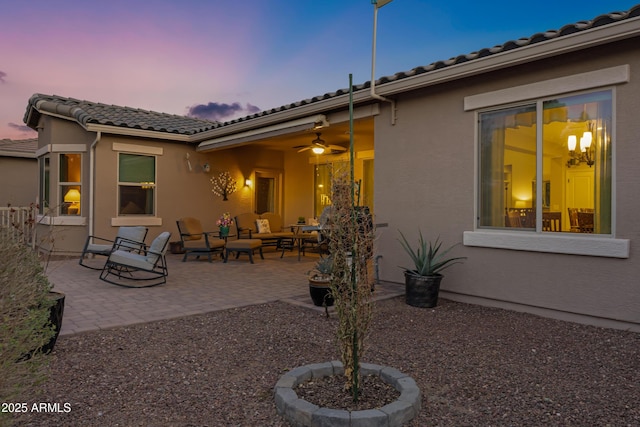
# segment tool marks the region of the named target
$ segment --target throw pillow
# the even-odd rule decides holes
[[[260,219],[256,220],[257,229],[259,234],[270,233],[271,233],[269,222],[267,219]]]

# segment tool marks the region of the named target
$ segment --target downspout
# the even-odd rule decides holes
[[[90,180],[89,187],[91,192],[89,200],[89,214],[88,235],[90,236],[94,235],[94,226],[95,192],[95,149],[96,145],[100,142],[101,138],[101,131],[96,131],[96,137],[90,147]]]
[[[396,124],[396,101],[382,96],[375,93],[375,75],[376,53],[377,25],[378,5],[374,3],[373,33],[372,52],[371,80],[370,83],[370,94],[372,98],[382,101],[391,103],[391,124],[394,125]]]

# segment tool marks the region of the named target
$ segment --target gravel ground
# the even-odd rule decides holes
[[[308,309],[279,302],[166,321],[61,337],[52,355],[52,376],[27,403],[46,402],[70,405],[70,412],[25,414],[16,420],[20,426],[280,426],[287,425],[276,413],[272,389],[283,372],[298,366],[338,359],[333,333],[337,320]],[[640,334],[573,324],[520,313],[446,301],[433,310],[410,307],[399,297],[377,303],[366,362],[395,367],[415,379],[423,394],[423,408],[411,426],[640,426]]]

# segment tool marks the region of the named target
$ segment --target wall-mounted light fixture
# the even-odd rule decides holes
[[[591,131],[585,131],[580,139],[578,148],[577,136],[572,134],[568,138],[569,159],[567,163],[567,167],[576,166],[581,163],[585,163],[590,167],[595,163],[592,146],[593,134]],[[580,148],[579,151],[575,149]]]
[[[246,178],[245,181],[245,186],[247,187],[251,187],[252,185],[252,180],[250,178]]]

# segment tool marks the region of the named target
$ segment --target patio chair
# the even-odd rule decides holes
[[[80,266],[96,270],[102,270],[104,267],[96,267],[84,263],[87,256],[92,256],[99,255],[108,257],[115,245],[120,244],[122,250],[137,251],[143,250],[145,246],[144,241],[148,232],[148,228],[140,226],[123,226],[118,228],[118,232],[114,240],[88,235],[79,262]]]
[[[167,250],[171,232],[162,232],[153,241],[149,248],[137,253],[129,251],[127,247],[120,244],[115,244],[115,250],[110,253],[100,276],[100,280],[123,287],[139,288],[156,286],[166,283],[166,279],[168,272],[165,255]]]
[[[224,256],[225,240],[215,236],[220,232],[204,232],[201,223],[198,219],[190,217],[185,217],[180,219],[176,222],[184,250],[184,256],[182,260],[184,263],[189,255],[195,255],[197,260],[202,255],[206,255],[209,262],[212,262],[212,254],[219,252]]]

